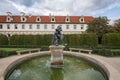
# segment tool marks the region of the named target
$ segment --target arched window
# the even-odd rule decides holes
[[[55,17],[51,17],[51,22],[55,22]]]

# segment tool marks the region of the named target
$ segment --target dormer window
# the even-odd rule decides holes
[[[41,22],[41,18],[39,17],[37,17],[36,20],[36,22]]]
[[[12,15],[12,13],[11,12],[7,12],[8,16],[7,14],[7,19],[6,20],[7,22],[11,22],[13,20]]]
[[[8,16],[6,21],[9,22],[13,21],[12,20],[12,17]]]
[[[70,18],[68,17],[66,17],[65,20],[65,22],[70,22]]]
[[[84,17],[82,17],[78,20],[82,23],[84,22]]]
[[[21,18],[21,22],[26,22],[27,18],[26,20],[25,16],[22,16]]]
[[[51,22],[55,22],[55,17],[51,17]]]

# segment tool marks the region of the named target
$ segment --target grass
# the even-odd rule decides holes
[[[111,49],[111,51],[120,51],[120,49]]]
[[[29,49],[27,48],[0,48],[0,50],[9,51],[13,51],[22,50]]]

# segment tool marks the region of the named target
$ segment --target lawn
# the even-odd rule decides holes
[[[0,50],[9,51],[14,51],[21,50],[30,49],[28,48],[0,48]]]
[[[111,49],[111,51],[120,51],[120,49]]]

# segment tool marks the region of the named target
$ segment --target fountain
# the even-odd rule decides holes
[[[61,33],[62,29],[60,25],[59,25],[56,30],[53,36],[53,38],[52,45],[49,47],[51,52],[51,67],[57,67],[58,68],[63,67],[64,64],[63,59],[63,52],[64,46],[62,45],[58,45],[58,40],[61,40],[63,45],[64,40],[63,42],[63,38],[64,39],[62,34]]]
[[[67,52],[66,56],[64,51],[64,60],[63,57],[63,51],[64,47],[63,45],[58,45],[58,40],[62,40],[62,44],[63,44],[63,37],[59,31],[58,33],[58,30],[62,31],[61,30],[60,26],[59,26],[56,31],[53,38],[52,44],[53,45],[49,46],[50,50],[50,52],[44,52],[39,54],[35,54],[28,56],[24,57],[23,59],[21,58],[20,60],[16,61],[16,64],[9,66],[9,70],[5,70],[9,72],[5,75],[5,80],[108,80],[108,79],[104,70],[101,68],[90,62],[85,60],[80,57],[76,56],[74,53],[72,56],[70,52],[70,56]]]

